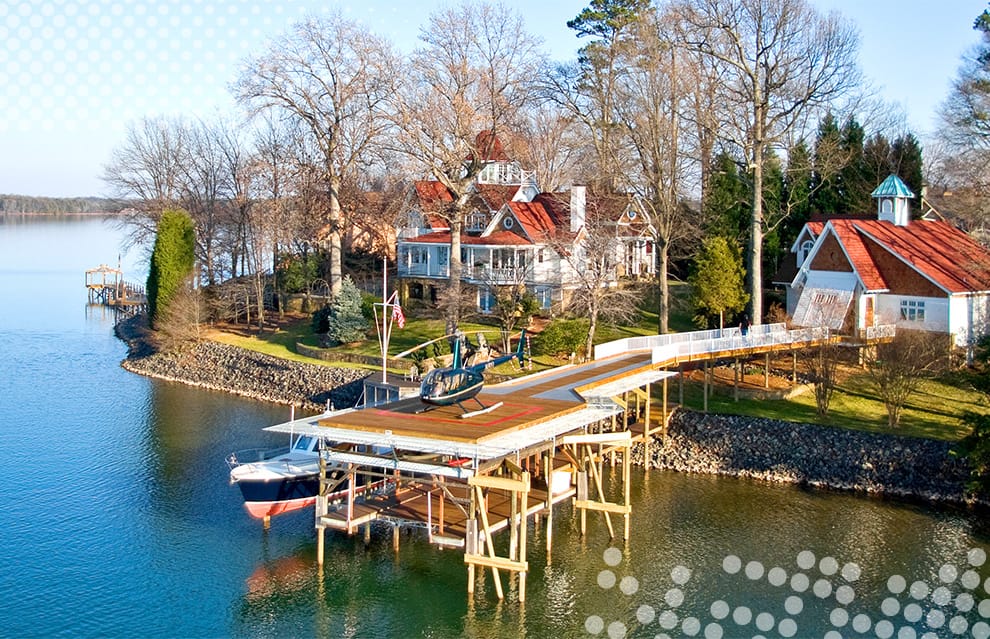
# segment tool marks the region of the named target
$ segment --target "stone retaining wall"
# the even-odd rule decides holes
[[[651,451],[650,467],[687,472],[724,475],[891,496],[919,498],[935,502],[967,504],[980,503],[965,495],[964,487],[969,471],[967,462],[949,454],[952,444],[944,441],[893,435],[883,435],[810,424],[799,424],[768,419],[706,414],[678,408],[671,418],[666,442],[656,441]],[[642,445],[634,448],[634,461],[642,464]]]
[[[117,327],[117,335],[129,344],[131,354],[121,363],[125,369],[147,376],[276,403],[297,405],[309,410],[321,412],[330,400],[336,408],[353,406],[360,398],[363,391],[363,379],[369,374],[365,370],[306,364],[282,359],[233,346],[209,341],[201,342],[189,351],[179,354],[154,353],[148,348],[141,329],[141,317],[119,323]]]

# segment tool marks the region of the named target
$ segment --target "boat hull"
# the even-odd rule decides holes
[[[319,490],[319,473],[313,473],[293,477],[273,478],[253,480],[244,478],[237,482],[245,502],[245,508],[253,517],[262,518],[308,507],[314,504]]]

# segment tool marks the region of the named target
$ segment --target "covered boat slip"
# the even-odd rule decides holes
[[[696,340],[683,344],[659,345],[647,340],[614,348],[611,355],[585,364],[562,367],[486,388],[477,396],[484,405],[502,404],[485,413],[466,416],[458,406],[427,407],[417,398],[404,399],[381,406],[332,412],[267,428],[272,431],[317,435],[334,446],[321,454],[321,494],[316,503],[317,562],[324,563],[323,540],[326,528],[354,533],[362,527],[369,540],[372,522],[392,527],[395,549],[401,527],[424,529],[433,544],[463,548],[469,573],[468,590],[473,593],[476,567],[492,569],[498,596],[503,597],[499,569],[519,575],[519,601],[525,598],[527,523],[531,515],[538,524],[544,516],[548,559],[552,545],[553,505],[569,499],[579,511],[583,533],[588,510],[601,512],[613,538],[613,516],[622,516],[624,538],[629,538],[631,509],[629,487],[632,443],[642,440],[647,446],[653,434],[665,431],[668,415],[667,382],[681,362],[742,357],[770,351],[792,350],[823,341],[822,333],[783,336],[777,331],[765,338],[724,340],[721,336],[706,340],[707,348]],[[357,477],[386,484],[388,489],[361,496],[353,492],[341,503],[331,504],[325,496],[355,484]],[[605,462],[622,465],[621,486],[607,491]],[[509,530],[508,556],[498,556],[491,539],[495,532]],[[661,406],[651,406],[650,385],[663,382]],[[620,503],[607,501],[607,494],[622,495]]]

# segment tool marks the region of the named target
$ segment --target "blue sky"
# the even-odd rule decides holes
[[[443,3],[436,0],[364,0],[359,3],[303,0],[0,0],[0,192],[52,196],[107,195],[107,188],[99,178],[112,150],[122,139],[126,124],[148,114],[168,113],[205,116],[234,109],[227,87],[244,56],[263,50],[267,40],[303,16],[335,7],[394,41],[401,50],[412,50],[425,15]],[[865,74],[880,88],[883,98],[902,107],[912,130],[921,135],[934,131],[933,111],[946,95],[963,53],[978,39],[970,25],[988,3],[984,0],[811,0],[820,9],[837,9],[857,24],[862,35],[861,62]],[[530,32],[541,37],[555,59],[570,59],[581,43],[564,24],[588,4],[586,0],[504,0],[523,14]]]

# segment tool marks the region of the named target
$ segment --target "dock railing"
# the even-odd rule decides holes
[[[788,329],[784,323],[775,323],[751,326],[745,335],[736,327],[626,338],[595,346],[594,355],[596,360],[624,353],[650,351],[654,365],[665,361],[674,361],[681,357],[744,349],[764,348],[770,346],[789,346],[826,339],[830,336],[830,329],[823,327]]]

